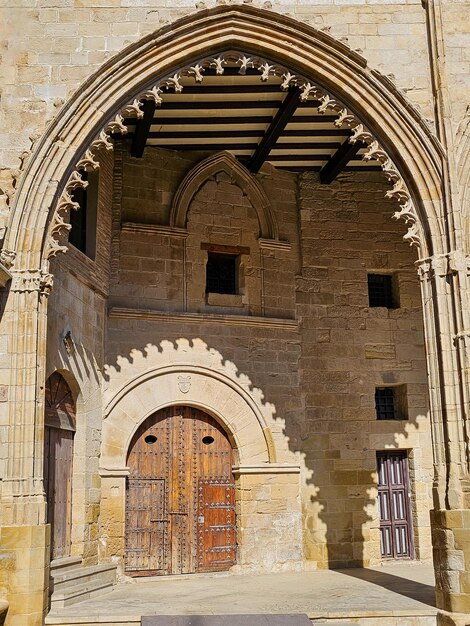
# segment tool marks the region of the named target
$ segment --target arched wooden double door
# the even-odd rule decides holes
[[[212,417],[196,409],[188,407],[169,407],[148,418],[138,429],[130,445],[128,460],[130,475],[127,482],[126,503],[126,544],[125,567],[127,575],[140,576],[217,571],[229,569],[236,562],[236,535],[235,492],[232,472],[233,452],[225,432]]]

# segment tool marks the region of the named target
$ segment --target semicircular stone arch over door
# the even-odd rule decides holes
[[[138,429],[131,442],[127,461],[130,471],[126,488],[126,535],[125,568],[126,574],[133,576],[161,575],[228,570],[236,561],[236,534],[235,489],[232,471],[233,450],[226,434],[220,425],[206,413],[191,407],[176,406],[164,409],[149,417]]]

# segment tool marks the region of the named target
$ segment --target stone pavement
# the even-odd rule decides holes
[[[435,622],[433,566],[409,563],[369,569],[327,570],[308,572],[192,575],[137,580],[119,585],[112,591],[98,598],[82,602],[49,615],[46,624],[127,624],[140,623],[140,617],[146,615],[190,615],[304,613],[313,621],[333,623],[329,620],[343,620],[366,625],[385,624],[432,626]]]

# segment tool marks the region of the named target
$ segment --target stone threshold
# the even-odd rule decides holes
[[[288,319],[252,316],[230,315],[185,312],[166,312],[150,309],[124,308],[117,307],[110,307],[108,311],[108,316],[113,319],[136,319],[154,321],[152,320],[179,323],[213,323],[237,326],[260,327],[277,329],[281,329],[294,332],[298,332],[298,320]]]
[[[426,626],[437,623],[437,609],[419,611],[408,610],[398,611],[357,611],[307,612],[308,619],[314,624],[329,626],[349,626],[350,623],[343,620],[354,620],[355,626],[405,626]],[[141,624],[142,615],[113,615],[111,610],[109,615],[92,614],[86,615],[75,615],[54,613],[47,616],[44,623],[53,626],[92,626],[96,624],[102,624],[107,626],[116,625]]]

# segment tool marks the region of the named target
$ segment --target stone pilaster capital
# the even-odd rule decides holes
[[[467,258],[462,250],[458,249],[445,254],[441,254],[418,260],[415,264],[417,268],[418,274],[421,280],[430,280],[433,275],[442,277],[468,270],[470,259]]]
[[[16,256],[16,252],[5,249],[0,250],[0,263],[8,270],[11,268],[14,262]]]
[[[459,342],[463,347],[468,348],[470,348],[470,330],[462,330],[454,336],[454,344],[456,344],[456,346]]]
[[[433,273],[432,258],[419,259],[415,264],[420,281],[424,282],[425,281],[430,281],[432,277]]]
[[[465,255],[463,250],[460,249],[451,251],[448,255],[449,265],[449,270],[453,273],[457,273],[462,271],[466,271],[468,266],[468,260]]]
[[[48,296],[52,290],[53,284],[53,275],[40,269],[34,270],[19,270],[12,272],[12,282],[11,291],[16,292],[36,292]]]

